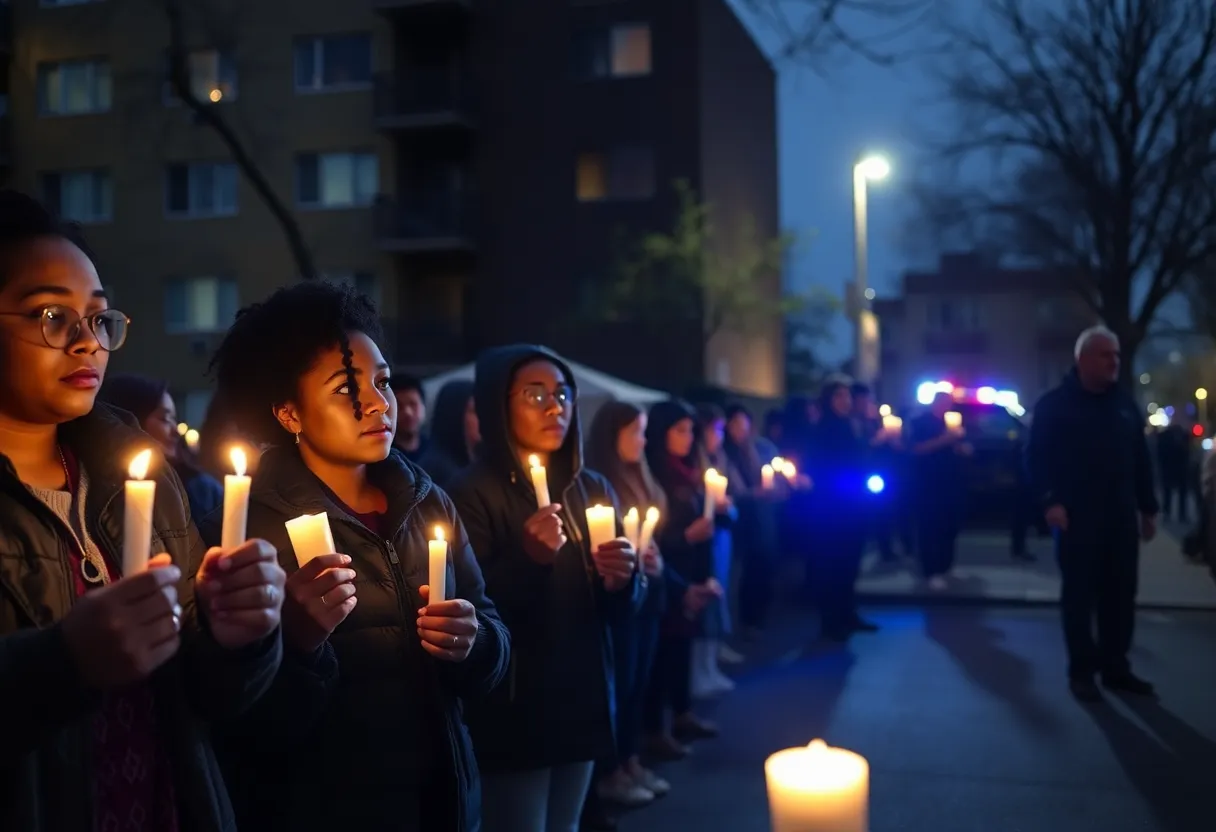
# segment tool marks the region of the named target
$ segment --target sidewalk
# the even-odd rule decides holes
[[[959,541],[957,579],[949,591],[931,594],[919,580],[915,564],[907,561],[894,565],[879,563],[876,554],[868,558],[859,587],[861,595],[869,601],[905,601],[933,598],[1021,603],[1055,603],[1059,596],[1059,579],[1050,540],[1032,538],[1029,542],[1030,551],[1038,557],[1034,562],[1017,561],[1010,556],[1008,536],[985,532],[966,533]],[[1216,609],[1216,584],[1206,567],[1190,564],[1181,555],[1177,530],[1162,530],[1155,539],[1141,548],[1139,603],[1142,608]]]

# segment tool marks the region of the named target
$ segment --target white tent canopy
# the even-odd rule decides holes
[[[630,383],[576,362],[566,361],[574,375],[579,397],[581,415],[580,419],[586,426],[599,406],[610,400],[620,400],[644,407],[671,397],[666,393]],[[424,380],[423,387],[426,401],[432,404],[441,388],[449,382],[460,380],[473,381],[475,374],[475,363],[470,363]]]

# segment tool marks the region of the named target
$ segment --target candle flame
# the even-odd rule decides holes
[[[807,747],[810,751],[818,753],[825,751],[829,748],[823,739],[817,738],[809,743]]]
[[[135,456],[129,465],[128,472],[130,478],[136,480],[144,480],[148,473],[152,457],[152,450],[146,449]]]
[[[715,468],[708,468],[705,473],[705,477],[706,481],[715,479],[720,476]]]
[[[188,447],[193,450],[199,444],[200,438],[199,432],[195,429],[189,428],[183,436]]]
[[[531,468],[542,468],[539,458],[537,454],[532,454],[528,456],[528,461]]]
[[[768,464],[762,465],[762,475],[767,476],[772,476],[774,471],[773,466]]]
[[[785,465],[786,461],[783,457],[777,456],[772,459],[771,465],[774,470],[783,470]]]
[[[233,447],[230,452],[230,458],[236,476],[245,476],[247,465],[247,458],[243,449],[239,447]]]
[[[445,540],[445,534],[443,528],[440,526],[435,526],[435,540],[441,542]]]
[[[659,518],[659,511],[656,507],[652,506],[647,509],[646,517],[647,521],[657,522]]]
[[[787,479],[791,479],[795,477],[797,473],[796,468],[792,462],[784,461],[782,468],[782,473]]]
[[[639,514],[637,507],[631,507],[625,515],[627,519],[636,519]]]
[[[177,426],[177,432],[179,435],[184,437],[187,432],[188,432],[189,428],[188,424],[184,422],[180,422]]]

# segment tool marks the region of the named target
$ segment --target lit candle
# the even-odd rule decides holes
[[[546,468],[540,464],[539,457],[534,454],[529,456],[530,475],[537,499],[538,508],[543,508],[549,505],[551,501],[548,486]]]
[[[591,551],[595,552],[604,544],[616,538],[615,517],[615,512],[612,506],[606,506],[597,504],[587,508],[585,512],[589,533],[589,540]]]
[[[719,474],[716,469],[708,468],[704,475],[705,496],[704,507],[704,517],[708,519],[714,516],[717,506],[725,502],[727,479]]]
[[[187,447],[192,452],[197,451],[200,441],[200,436],[198,431],[192,428],[188,429],[184,435],[184,439]]]
[[[962,427],[962,414],[955,411],[945,413],[944,418],[945,424],[948,430],[953,431],[959,431]]]
[[[648,508],[643,522],[639,536],[639,541],[636,551],[642,554],[649,549],[653,540],[655,531],[660,518],[660,511],[654,506]]]
[[[231,462],[235,473],[224,477],[224,492],[221,547],[227,550],[233,549],[244,543],[246,538],[248,507],[251,478],[245,475],[247,464],[246,453],[240,448],[233,448],[230,453]]]
[[[144,450],[133,458],[128,468],[129,478],[125,484],[123,552],[123,576],[131,576],[146,570],[150,557],[152,530],[152,519],[156,486],[155,481],[146,479],[152,458],[152,450]]]
[[[428,603],[437,603],[447,600],[446,591],[447,562],[449,545],[445,538],[443,527],[436,526],[434,539],[428,541],[429,555],[429,598]]]
[[[774,487],[774,469],[772,465],[766,464],[763,465],[761,470],[762,476],[762,488],[765,490],[772,490]]]
[[[304,515],[285,522],[285,526],[299,566],[303,566],[313,559],[322,555],[335,553],[335,546],[327,515],[323,512],[315,515]]]
[[[774,471],[781,472],[784,468],[786,461],[783,457],[778,456],[773,458],[770,463]]]
[[[893,437],[896,437],[902,434],[903,421],[901,417],[893,415],[884,415],[882,421],[883,427],[887,434]]]
[[[869,767],[866,759],[853,752],[828,746],[817,738],[805,748],[793,748],[776,752],[766,760],[765,771],[773,832],[867,832]]]
[[[797,477],[797,470],[795,465],[791,461],[783,460],[782,463],[781,472],[783,477],[792,484],[794,483]]]
[[[640,543],[640,519],[638,509],[633,506],[626,514],[623,519],[624,534],[637,551],[641,552]]]

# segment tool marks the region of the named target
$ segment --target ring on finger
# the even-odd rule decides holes
[[[319,599],[323,606],[328,606],[328,604],[324,594],[322,594]]]

